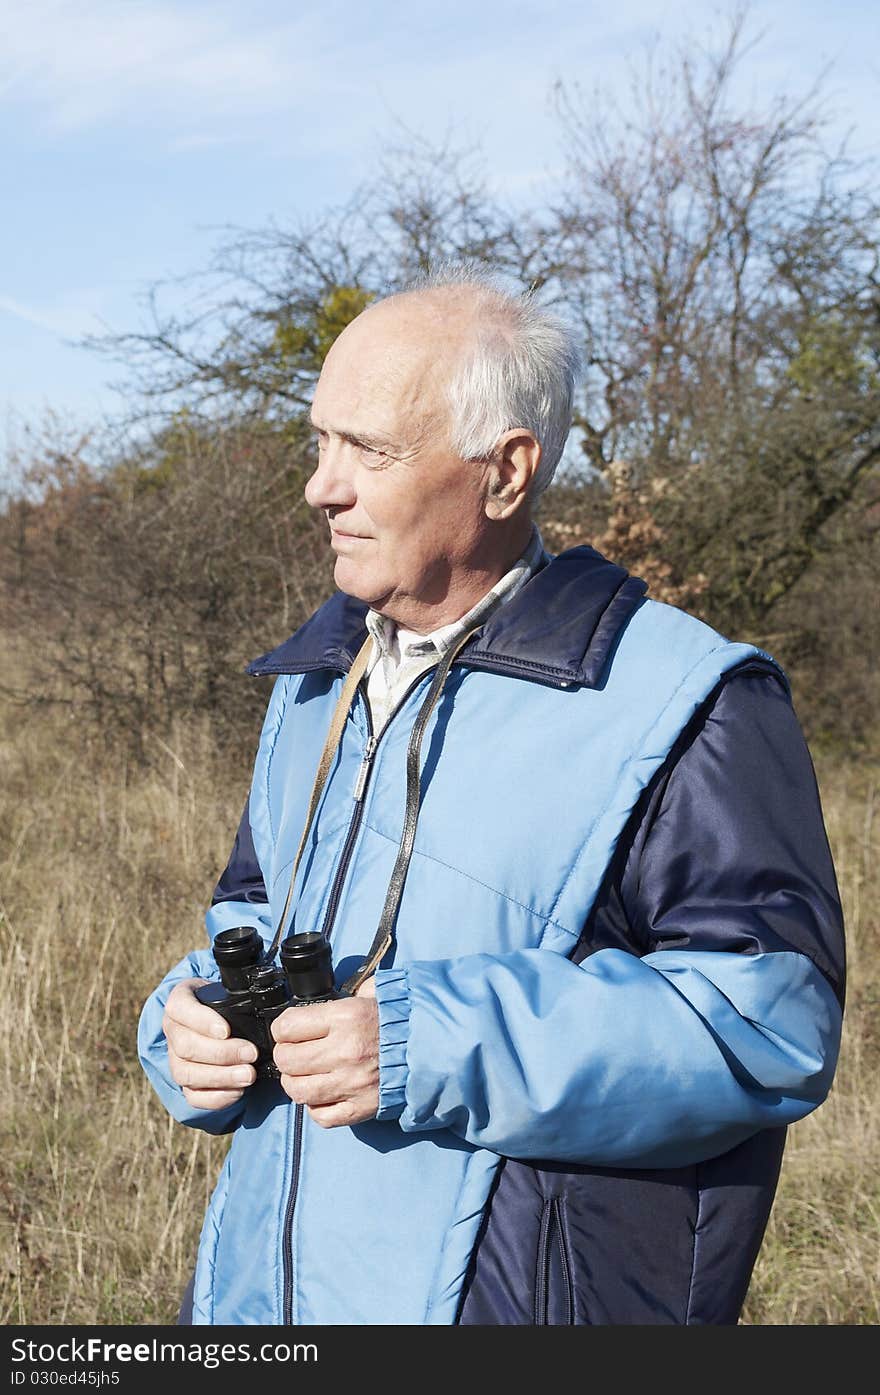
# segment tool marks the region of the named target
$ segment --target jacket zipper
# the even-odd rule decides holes
[[[438,666],[433,665],[421,672],[411,683],[387,718],[378,736],[373,734],[371,713],[363,679],[358,690],[363,693],[367,722],[367,740],[353,793],[354,806],[341,857],[331,891],[322,927],[324,938],[330,939],[344,883],[362,818],[365,795],[377,747],[392,720],[427,673]],[[294,1108],[293,1166],[284,1220],[283,1247],[283,1325],[292,1325],[293,1292],[292,1277],[293,1262],[292,1247],[293,1221],[298,1191],[305,1106],[297,1104]]]
[[[552,1256],[555,1248],[561,1269],[566,1306],[566,1326],[574,1323],[574,1306],[570,1266],[565,1243],[559,1197],[552,1197],[544,1208],[539,1235],[535,1295],[535,1325],[549,1325],[550,1281]]]
[[[329,940],[353,849],[360,826],[365,792],[372,766],[372,762],[379,738],[372,734],[372,722],[367,708],[368,725],[368,737],[353,794],[355,805],[326,911],[322,928],[322,935]]]

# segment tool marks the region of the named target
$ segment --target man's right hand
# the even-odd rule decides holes
[[[209,981],[201,978],[191,978],[178,983],[169,996],[163,1016],[163,1028],[168,1044],[169,1062],[172,1078],[181,1087],[188,1103],[196,1108],[211,1110],[225,1108],[240,1099],[245,1088],[256,1079],[254,1064],[257,1058],[257,1048],[253,1043],[229,1036],[229,1026],[220,1015],[196,999],[194,989]]]

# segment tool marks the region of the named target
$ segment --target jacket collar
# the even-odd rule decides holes
[[[618,639],[635,610],[641,605],[648,585],[586,545],[561,552],[535,574],[511,600],[497,610],[465,646],[455,661],[473,668],[527,678],[557,687],[600,687]],[[366,636],[366,604],[338,591],[289,638],[276,649],[254,660],[246,671],[255,676],[298,673],[327,668],[347,673]]]

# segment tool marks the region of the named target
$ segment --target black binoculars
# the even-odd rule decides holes
[[[274,1040],[271,1034],[271,1022],[289,1007],[324,1002],[342,996],[335,986],[329,942],[320,933],[310,932],[291,936],[280,945],[281,967],[265,960],[262,940],[256,928],[241,926],[218,933],[213,942],[213,954],[219,970],[221,982],[204,985],[195,990],[196,999],[219,1013],[229,1023],[231,1036],[251,1041],[258,1048],[257,1078],[279,1080],[280,1074],[272,1059]]]

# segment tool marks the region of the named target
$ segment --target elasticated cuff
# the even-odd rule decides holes
[[[405,1090],[408,1073],[406,1051],[409,1032],[410,1002],[406,969],[378,970],[375,975],[376,997],[379,1016],[379,1109],[375,1118],[382,1120],[398,1119],[405,1106]]]

